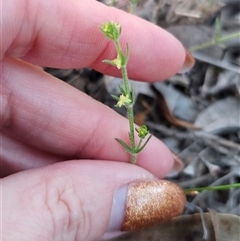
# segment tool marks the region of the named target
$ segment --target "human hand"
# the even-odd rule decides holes
[[[179,42],[165,31],[145,21],[116,9],[109,8],[96,1],[71,0],[71,1],[58,0],[40,1],[9,0],[2,2],[2,33],[3,39],[1,47],[1,136],[2,192],[3,240],[79,240],[96,240],[101,238],[104,233],[117,230],[108,230],[111,216],[111,225],[120,230],[124,212],[124,201],[122,205],[122,212],[118,212],[118,219],[111,211],[114,194],[118,188],[136,181],[153,180],[164,177],[172,168],[174,160],[169,150],[154,137],[139,156],[137,166],[127,164],[129,157],[114,140],[115,136],[127,140],[128,121],[112,110],[63,82],[47,74],[35,65],[59,68],[74,68],[91,67],[106,74],[118,76],[119,72],[115,68],[102,63],[102,59],[111,59],[115,57],[115,49],[103,35],[99,29],[99,25],[108,20],[119,21],[123,29],[121,38],[124,45],[127,41],[132,50],[128,66],[129,76],[133,79],[154,81],[167,78],[182,68],[191,67],[192,63],[188,62],[189,56]]]

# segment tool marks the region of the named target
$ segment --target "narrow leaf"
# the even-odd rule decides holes
[[[221,23],[219,19],[220,18],[217,18],[215,24],[214,39],[216,42],[221,36],[221,27],[222,29]]]
[[[130,91],[132,103],[134,103],[135,99],[135,93],[132,85],[131,88],[131,93]]]
[[[123,94],[125,96],[126,96],[126,92],[125,91],[121,85],[118,85],[119,89],[122,95]]]
[[[116,67],[116,64],[111,60],[103,60],[102,62],[113,66]]]
[[[111,94],[112,98],[116,100],[117,101],[119,101],[119,97],[115,95]]]
[[[144,148],[152,136],[151,134],[149,137],[143,145],[143,146],[138,149],[137,149],[135,153],[137,154],[141,152]]]
[[[126,45],[126,65],[128,63],[130,52],[128,42]]]
[[[121,144],[125,149],[126,152],[132,153],[132,151],[131,147],[130,147],[123,141],[121,139],[115,138],[115,140]]]

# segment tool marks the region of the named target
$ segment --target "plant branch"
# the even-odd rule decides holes
[[[222,43],[233,38],[239,37],[240,36],[240,32],[238,32],[240,31],[236,32],[232,34],[222,37],[213,39],[211,41],[204,43],[200,45],[195,46],[189,49],[189,51],[194,51],[203,49],[214,45]]]
[[[232,184],[222,185],[216,186],[200,187],[194,188],[184,189],[184,191],[186,194],[190,194],[191,192],[195,191],[199,192],[207,190],[206,191],[226,190],[227,190],[231,188],[240,188],[240,183],[234,183],[236,184]]]

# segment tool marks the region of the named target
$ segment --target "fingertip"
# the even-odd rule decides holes
[[[120,231],[137,231],[144,228],[165,222],[178,215],[181,213],[185,205],[186,199],[185,195],[182,189],[174,183],[164,180],[137,180],[119,187],[114,194],[110,218],[110,224],[107,232],[111,234]]]
[[[130,78],[136,80],[153,82],[156,81],[164,80],[175,74],[181,69],[185,68],[186,51],[181,42],[178,40],[170,33],[158,26],[136,16],[128,14],[117,9],[114,9],[112,13],[114,20],[118,21],[122,27],[122,31],[120,41],[124,50],[126,50],[126,44],[128,44],[130,50],[130,54],[128,64],[128,71]],[[115,58],[116,51],[114,49],[114,45],[108,40],[107,40],[101,54],[93,64],[92,67],[97,70],[106,74],[114,76],[120,76],[120,71],[113,67],[102,63],[102,59],[108,59]]]
[[[156,81],[166,79],[180,70],[184,62],[186,54],[182,44],[174,37],[169,33],[159,27],[136,16],[127,13],[115,8],[110,8],[97,1],[78,1],[74,0],[67,4],[66,3],[52,0],[47,3],[40,1],[36,1],[24,9],[29,11],[20,11],[12,12],[11,3],[5,6],[11,13],[4,23],[4,32],[7,39],[4,43],[3,49],[3,53],[11,57],[18,57],[37,65],[59,68],[74,68],[91,67],[99,71],[109,75],[120,76],[120,72],[114,68],[103,63],[102,60],[107,59],[114,59],[116,56],[115,46],[111,45],[101,32],[99,26],[106,21],[118,21],[122,26],[121,43],[125,51],[126,42],[130,48],[130,55],[128,67],[130,78],[138,80]],[[21,6],[26,6],[28,1],[22,1]],[[9,29],[14,29],[13,33],[8,34]],[[89,16],[89,9],[91,9],[91,13]],[[24,23],[25,28],[21,29]]]
[[[153,136],[142,152],[139,155],[137,160],[137,164],[143,168],[154,174],[156,177],[161,178],[165,177],[172,169],[174,164],[174,159],[172,154],[168,147],[162,142],[157,138]]]

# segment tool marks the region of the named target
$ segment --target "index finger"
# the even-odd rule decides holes
[[[122,32],[121,41],[123,48],[127,42],[130,47],[130,58],[128,68],[129,72],[129,76],[133,79],[153,81],[165,79],[179,71],[184,64],[187,54],[181,43],[168,33],[162,29],[144,20],[117,9],[108,7],[94,0],[70,0],[28,1],[9,0],[2,3],[3,7],[3,21],[2,26],[4,39],[2,47],[1,60],[4,56],[18,57],[38,65],[59,68],[70,68],[91,67],[105,74],[119,76],[120,72],[113,67],[102,63],[102,59],[111,59],[115,58],[116,52],[114,46],[104,36],[98,28],[104,21],[118,21],[122,27]]]

